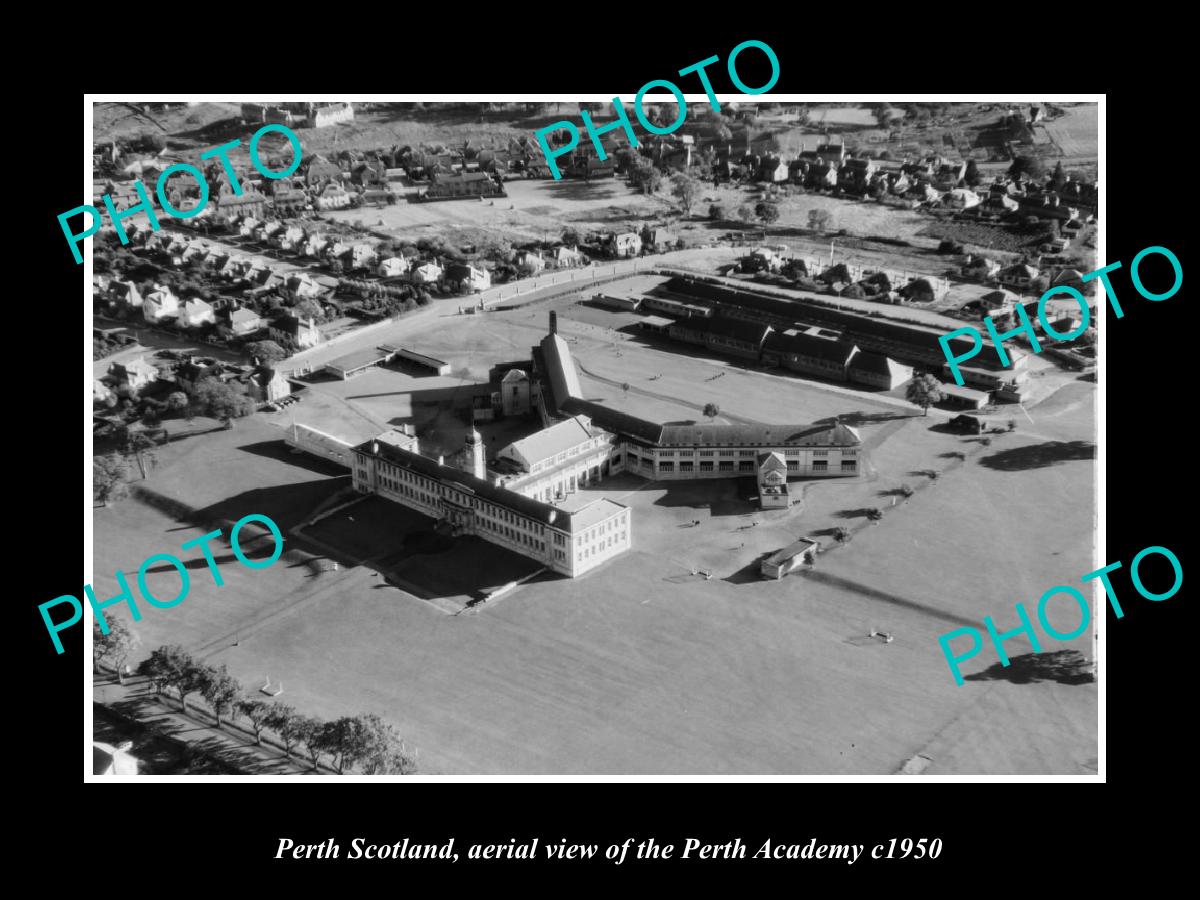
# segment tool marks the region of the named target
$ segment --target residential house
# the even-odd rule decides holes
[[[315,203],[317,209],[322,211],[346,208],[352,204],[352,196],[339,181],[331,181],[324,186],[316,196]]]
[[[876,164],[871,159],[850,158],[845,160],[837,174],[837,184],[845,192],[857,194],[865,194],[869,189],[871,178],[876,172]]]
[[[303,247],[303,254],[308,257],[316,259],[331,257],[336,258],[337,254],[331,252],[334,245],[329,238],[322,234],[312,234],[308,238]],[[347,249],[343,246],[343,252]]]
[[[375,250],[371,245],[363,243],[356,243],[350,249],[350,259],[351,263],[354,268],[364,268],[373,264],[376,260],[376,254]]]
[[[342,174],[340,167],[321,154],[316,154],[307,159],[307,164],[305,170],[305,183],[310,190],[316,190],[331,183],[340,183]]]
[[[139,358],[127,363],[113,362],[108,369],[108,377],[116,384],[134,393],[155,382],[159,377],[159,370],[143,358]]]
[[[958,187],[964,179],[967,165],[965,161],[952,162],[942,161],[937,165],[931,180],[935,188],[942,191],[950,191]]]
[[[435,262],[428,262],[415,266],[412,270],[412,280],[416,283],[421,284],[434,283],[440,280],[443,274],[443,268]]]
[[[519,269],[526,273],[535,274],[545,269],[547,264],[540,252],[525,250],[518,253],[515,259],[515,263]]]
[[[263,327],[264,321],[258,314],[249,309],[243,308],[237,308],[230,313],[230,328],[236,336],[245,336],[255,333]]]
[[[311,317],[303,319],[290,315],[284,315],[269,326],[269,335],[272,340],[304,349],[315,346],[319,343],[321,338],[319,330]]]
[[[281,249],[289,251],[298,251],[304,245],[306,238],[305,230],[301,227],[297,225],[289,226],[281,235],[272,236],[271,242],[273,246],[277,246]],[[279,243],[274,244],[277,236]]]
[[[109,293],[118,307],[130,309],[143,306],[143,299],[136,284],[132,282],[114,280],[109,285]]]
[[[242,195],[237,195],[229,184],[223,184],[217,197],[212,215],[216,221],[230,224],[245,216],[258,218],[267,213],[270,200],[251,185],[244,185]]]
[[[318,105],[314,104],[309,113],[307,120],[308,128],[322,128],[353,120],[354,112],[352,105],[346,102]]]
[[[789,175],[789,165],[780,158],[772,157],[764,160],[759,170],[760,180],[775,183],[782,183],[788,181]]]
[[[266,366],[259,366],[250,373],[239,378],[240,382],[245,385],[248,396],[261,403],[273,402],[291,394],[291,384],[279,371]]]
[[[309,208],[310,204],[307,192],[298,186],[292,178],[284,178],[274,182],[273,189],[273,204],[275,215],[282,217],[292,217],[300,214]]]
[[[397,277],[408,273],[408,260],[402,257],[389,257],[380,261],[377,266],[376,273],[381,277]]]
[[[975,279],[983,281],[998,273],[1001,265],[995,261],[979,255],[970,255],[960,271],[963,277]]]
[[[1015,289],[1027,289],[1040,273],[1036,268],[1027,264],[1015,264],[1000,271],[997,275],[997,279],[1001,285]]]
[[[133,741],[126,741],[118,745],[113,745],[93,740],[93,775],[104,777],[118,777],[135,776],[139,774],[139,760],[129,752],[133,746]]]
[[[612,236],[611,243],[613,253],[618,257],[630,257],[637,256],[642,250],[642,239],[637,233],[628,232]]]
[[[206,324],[215,324],[215,313],[212,305],[199,298],[194,298],[189,300],[183,305],[179,318],[180,323],[187,327],[199,327]]]
[[[505,196],[505,190],[487,173],[477,172],[461,174],[434,174],[429,187],[423,195],[423,199],[434,200]]]
[[[559,245],[551,250],[546,260],[548,267],[554,269],[582,267],[588,263],[585,257],[576,247],[568,247],[564,245]]]
[[[642,231],[641,235],[643,246],[650,247],[657,251],[662,251],[675,246],[679,237],[674,233],[664,228],[645,226]]]
[[[445,280],[452,285],[457,285],[459,289],[465,292],[478,292],[490,288],[491,284],[491,275],[486,269],[479,269],[471,265],[453,263],[446,267]]]
[[[143,315],[147,322],[155,323],[178,316],[179,310],[179,299],[167,288],[156,285],[156,289],[146,296],[142,306]]]

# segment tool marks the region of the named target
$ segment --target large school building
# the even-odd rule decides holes
[[[550,312],[550,333],[532,350],[530,395],[545,427],[501,449],[488,463],[480,434],[469,430],[457,466],[424,455],[408,440],[373,439],[353,448],[354,488],[406,505],[434,518],[457,534],[472,534],[536,560],[564,575],[578,576],[633,546],[630,509],[605,498],[569,511],[557,505],[582,488],[614,473],[629,472],[651,480],[757,477],[764,506],[787,505],[786,477],[844,477],[858,475],[864,464],[860,435],[847,425],[772,425],[664,424],[647,421],[585,399],[567,343],[557,333],[556,314]]]

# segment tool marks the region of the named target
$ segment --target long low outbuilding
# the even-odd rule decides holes
[[[449,375],[452,366],[448,362],[425,355],[409,349],[385,346],[380,348],[391,351],[395,358],[402,359],[420,366],[431,369],[438,375]]]
[[[369,368],[387,363],[398,353],[394,348],[382,346],[352,352],[329,362],[323,367],[325,371],[344,380],[361,373]]]

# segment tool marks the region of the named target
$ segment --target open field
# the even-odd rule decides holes
[[[617,178],[610,177],[589,181],[574,180],[518,180],[505,182],[506,197],[416,203],[417,187],[404,188],[396,204],[379,208],[343,209],[322,214],[331,221],[362,222],[364,226],[411,240],[438,235],[457,243],[503,240],[516,241],[556,240],[568,225],[582,231],[603,229],[626,230],[670,211],[670,205],[665,197],[642,195]]]
[[[1060,151],[1064,159],[1064,164],[1069,166],[1068,160],[1095,160],[1098,155],[1098,103],[1082,103],[1069,108],[1064,116],[1044,123],[1040,126]]]
[[[808,108],[809,123],[824,125],[851,125],[872,126],[876,125],[876,119],[871,109],[850,106],[840,107],[822,107],[818,106]]]

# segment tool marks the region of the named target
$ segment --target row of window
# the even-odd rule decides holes
[[[576,561],[581,561],[595,555],[606,553],[615,546],[619,547],[624,544],[626,537],[626,532],[622,531],[618,534],[613,534],[608,536],[606,540],[601,540],[598,546],[587,546],[580,548],[577,552]]]

